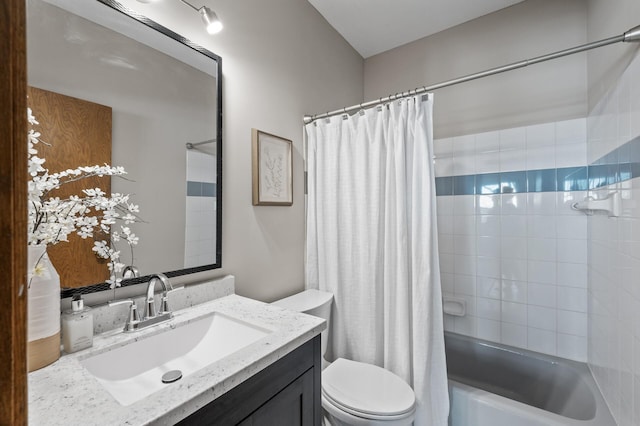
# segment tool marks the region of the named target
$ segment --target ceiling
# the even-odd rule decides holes
[[[340,34],[365,58],[441,31],[523,1],[524,0],[308,0]]]

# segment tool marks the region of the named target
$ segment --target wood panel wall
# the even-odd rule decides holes
[[[39,156],[46,159],[43,166],[51,172],[58,172],[83,166],[111,164],[112,118],[112,108],[103,105],[53,92],[28,86],[28,104],[39,123],[36,127],[41,134],[41,141],[46,142],[37,146]],[[69,241],[50,246],[47,250],[49,256],[60,276],[61,288],[75,288],[105,282],[109,277],[106,260],[99,257],[92,251],[94,240],[90,238],[83,239],[75,234],[70,234]],[[64,185],[50,195],[63,199],[73,195],[82,195],[82,190],[97,187],[109,194],[111,193],[111,177],[105,176],[84,179]],[[108,238],[104,235],[93,235],[97,238]]]
[[[26,308],[26,273],[27,165],[26,137],[27,131],[26,108],[26,69],[25,0],[2,0],[0,4],[0,57],[3,63],[0,67],[0,237],[0,311],[0,396],[0,425],[27,425]]]

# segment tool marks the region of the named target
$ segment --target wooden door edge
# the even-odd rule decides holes
[[[26,192],[27,168],[26,136],[27,132],[26,107],[26,21],[24,0],[7,0],[0,3],[0,57],[7,58],[4,66],[0,68],[0,150],[0,205],[3,210],[0,216],[0,228],[3,237],[0,241],[0,275],[3,282],[3,296],[0,300],[0,340],[11,344],[0,345],[0,425],[27,425],[26,324],[26,263],[27,249],[26,236],[27,202]]]

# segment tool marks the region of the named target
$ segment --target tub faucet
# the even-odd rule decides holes
[[[143,318],[145,320],[157,317],[157,315],[170,314],[167,302],[167,293],[174,289],[165,274],[152,274],[149,279],[146,295],[146,307],[145,314]],[[160,281],[162,288],[162,300],[159,313],[156,313],[155,300],[155,285],[156,281]]]

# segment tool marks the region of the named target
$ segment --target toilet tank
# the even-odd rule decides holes
[[[327,328],[321,334],[321,354],[324,359],[330,323],[331,306],[333,299],[333,294],[331,293],[314,289],[310,289],[279,300],[272,303],[273,305],[322,318],[327,321]]]

